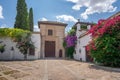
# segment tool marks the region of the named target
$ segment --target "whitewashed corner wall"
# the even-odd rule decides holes
[[[83,37],[77,40],[77,44],[75,48],[76,54],[74,54],[74,59],[79,60],[81,59],[82,61],[86,61],[86,53],[85,46],[88,45],[91,40],[91,35],[89,34],[87,35],[86,35]]]
[[[34,56],[30,56],[29,54],[28,59],[39,59],[41,54],[41,35],[39,34],[33,33],[31,38],[33,43],[34,43],[35,49],[35,55]]]
[[[14,42],[9,38],[0,38],[0,42],[1,41],[3,42],[0,44],[5,44],[6,46],[5,45],[5,50],[2,54],[0,51],[0,60],[23,60],[24,59],[24,55],[20,52],[18,48],[16,48],[16,43]],[[35,34],[33,33],[31,37],[32,41],[34,42],[35,48],[35,54],[36,55],[32,56],[28,54],[27,59],[39,59],[40,57],[40,53],[41,43],[41,39],[40,34]],[[11,49],[13,46],[14,50],[12,51]]]
[[[91,38],[91,34],[88,34],[80,38],[79,37],[86,32],[85,30],[81,30],[80,26],[82,25],[78,24],[77,25],[77,29],[76,33],[77,39],[77,43],[75,47],[75,54],[73,55],[74,57],[74,59],[84,61],[86,61],[86,53],[85,46],[88,45],[91,40],[92,36]],[[91,27],[89,24],[87,27],[88,31]],[[80,30],[82,31],[79,31]]]

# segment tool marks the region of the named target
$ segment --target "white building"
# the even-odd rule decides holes
[[[91,27],[92,24],[90,23],[84,22],[80,22],[78,21],[75,25],[75,27],[77,27],[76,33],[77,39],[77,43],[75,47],[74,59],[82,61],[91,61],[89,59],[89,55],[87,54],[86,47],[89,43],[91,40],[92,39],[90,34],[87,34],[87,32]]]
[[[35,50],[31,49],[29,49],[27,56],[28,61],[29,59],[32,60],[49,57],[58,58],[64,58],[65,56],[65,51],[63,45],[62,45],[64,40],[65,34],[65,28],[67,25],[67,24],[59,22],[53,21],[39,21],[38,23],[38,27],[39,27],[41,31],[37,32],[33,32],[31,37],[33,44],[34,42]],[[11,40],[11,39],[7,37],[8,38],[1,38],[0,36],[0,42],[1,42],[0,44],[7,45],[5,46],[5,50],[2,54],[0,51],[0,60],[24,60],[24,55],[20,52],[18,48],[16,48],[16,43]]]
[[[18,48],[16,48],[16,43],[14,42],[9,38],[0,38],[0,42],[3,42],[1,43],[7,45],[5,46],[5,50],[2,54],[0,51],[0,60],[23,60],[24,59],[24,55],[20,52]],[[35,51],[30,54],[27,55],[27,59],[29,60],[29,59],[33,60],[31,59],[39,59],[40,57],[40,53],[41,49],[40,51],[41,47],[41,41],[40,32],[33,32],[31,37],[32,41],[33,42],[35,47]]]

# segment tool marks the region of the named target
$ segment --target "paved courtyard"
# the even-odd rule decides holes
[[[47,59],[43,60],[27,61],[0,61],[0,80],[120,80],[120,73],[118,72],[107,71],[105,70],[99,69],[95,67],[91,66],[92,65],[88,63],[84,63],[72,60],[66,60],[50,59]]]

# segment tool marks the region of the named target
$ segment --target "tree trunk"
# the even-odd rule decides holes
[[[27,60],[27,54],[24,54],[24,60]]]

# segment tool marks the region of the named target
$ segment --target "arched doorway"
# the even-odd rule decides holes
[[[59,51],[59,57],[61,58],[63,53],[61,48]]]

